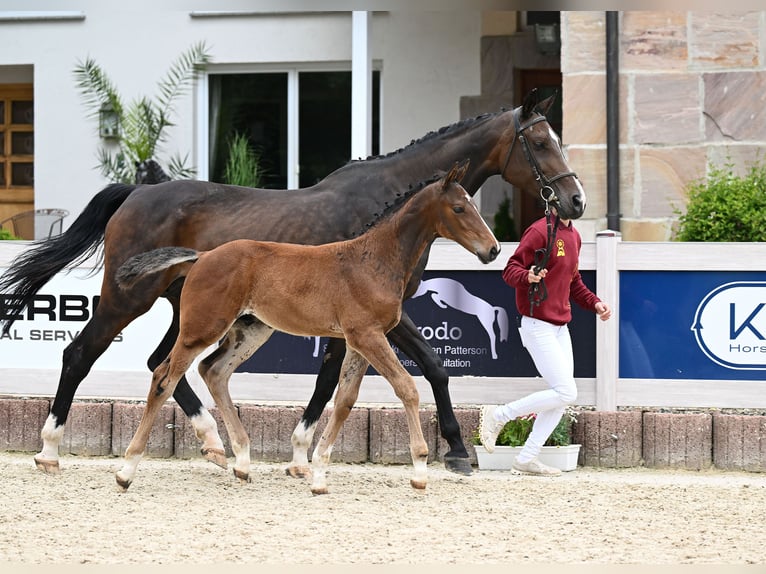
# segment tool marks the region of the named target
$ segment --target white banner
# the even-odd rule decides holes
[[[64,350],[84,327],[93,314],[94,303],[100,292],[102,272],[88,277],[92,270],[80,268],[69,273],[56,275],[37,295],[31,308],[25,309],[13,324],[9,333],[0,337],[0,365],[4,368],[60,369],[62,365],[62,354]],[[159,299],[149,312],[138,318],[119,333],[105,353],[94,363],[93,370],[132,371],[147,372],[146,361],[161,340],[171,322],[172,312],[170,304],[165,299]],[[3,299],[0,309],[3,317],[16,311],[8,308],[7,302]]]

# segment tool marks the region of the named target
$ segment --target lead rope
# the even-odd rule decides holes
[[[557,213],[554,223],[552,220],[549,202],[541,193],[541,195],[545,201],[545,210],[547,234],[547,244],[545,249],[541,248],[536,250],[534,256],[534,264],[533,271],[535,275],[539,275],[540,271],[546,267],[552,252],[560,219]],[[530,316],[533,317],[534,313],[534,308],[547,299],[548,294],[543,277],[539,282],[530,284],[528,292],[528,296],[530,307]]]

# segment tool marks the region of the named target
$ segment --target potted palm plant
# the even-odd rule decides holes
[[[98,152],[99,169],[110,182],[134,183],[137,165],[155,158],[161,144],[166,141],[166,129],[174,125],[171,120],[176,99],[186,93],[211,58],[205,43],[200,42],[193,45],[173,62],[165,77],[158,84],[159,94],[154,98],[143,96],[125,103],[115,85],[101,66],[92,57],[77,63],[73,73],[90,117],[98,118],[108,110],[111,123],[110,128],[100,135],[104,140]],[[196,170],[186,165],[187,156],[183,158],[177,153],[166,162],[159,162],[172,179],[189,178],[194,176]]]
[[[514,459],[520,452],[531,431],[536,415],[531,414],[508,422],[499,433],[493,453],[488,453],[479,441],[479,432],[477,427],[473,437],[473,442],[478,462],[479,468],[483,470],[510,470]],[[572,436],[572,427],[576,420],[576,412],[569,406],[555,429],[544,445],[538,458],[542,463],[568,472],[576,468],[580,448],[580,444],[571,444]]]

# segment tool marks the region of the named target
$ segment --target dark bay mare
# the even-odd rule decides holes
[[[461,184],[472,196],[491,175],[499,174],[508,182],[530,194],[546,196],[563,217],[577,219],[585,210],[585,192],[565,160],[559,139],[544,118],[553,98],[538,102],[535,91],[530,93],[519,108],[480,116],[449,125],[387,155],[346,164],[312,187],[298,190],[252,189],[194,180],[172,181],[155,185],[111,184],[95,196],[63,235],[38,244],[18,256],[0,280],[0,291],[8,309],[18,312],[31,303],[36,293],[57,273],[103,250],[104,277],[98,306],[77,337],[65,348],[58,389],[42,432],[43,448],[34,458],[38,468],[47,472],[59,472],[59,445],[76,390],[93,365],[123,328],[149,309],[160,296],[172,303],[173,319],[168,331],[147,362],[152,371],[168,354],[179,332],[179,295],[184,278],[159,274],[136,289],[124,291],[117,287],[114,274],[128,257],[163,246],[180,246],[207,251],[225,242],[243,238],[316,245],[348,238],[375,213],[380,213],[411,183],[421,181],[463,159],[470,159],[470,166]],[[389,340],[416,363],[433,390],[441,433],[450,446],[443,459],[448,470],[470,475],[471,469],[448,391],[448,375],[441,360],[404,312],[400,321],[387,335]],[[315,391],[293,436],[294,458],[287,470],[298,476],[307,464],[307,446],[317,422],[336,387],[345,349],[344,339],[330,339],[317,379]],[[204,457],[226,467],[223,446],[214,420],[182,377],[173,396],[195,427]],[[418,286],[429,252],[426,248],[404,296],[410,297]],[[3,331],[8,333],[14,317],[4,320]]]
[[[217,350],[200,362],[199,371],[221,411],[236,459],[233,472],[242,482],[250,481],[250,442],[228,390],[229,377],[243,357],[255,353],[276,329],[298,336],[343,337],[347,346],[332,414],[312,456],[312,493],[327,494],[326,471],[334,441],[356,401],[363,376],[370,364],[389,381],[405,409],[415,472],[410,484],[419,490],[426,487],[428,450],[419,421],[419,395],[413,378],[400,363],[385,334],[399,323],[405,292],[424,252],[438,236],[454,240],[485,263],[495,260],[501,247],[460,182],[468,166],[456,164],[445,176],[418,184],[373,223],[368,231],[353,239],[318,246],[238,239],[204,252],[187,248],[165,247],[131,257],[117,272],[117,283],[130,289],[139,288],[153,275],[161,273],[169,279],[186,276],[180,297],[180,332],[168,356],[154,371],[142,419],[125,453],[124,467],[115,475],[119,486],[125,491],[133,480],[158,412],[197,356],[220,340]]]

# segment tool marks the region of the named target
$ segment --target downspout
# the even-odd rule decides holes
[[[619,117],[619,11],[606,11],[606,117],[607,155],[607,228],[614,231],[620,231],[620,198]]]

